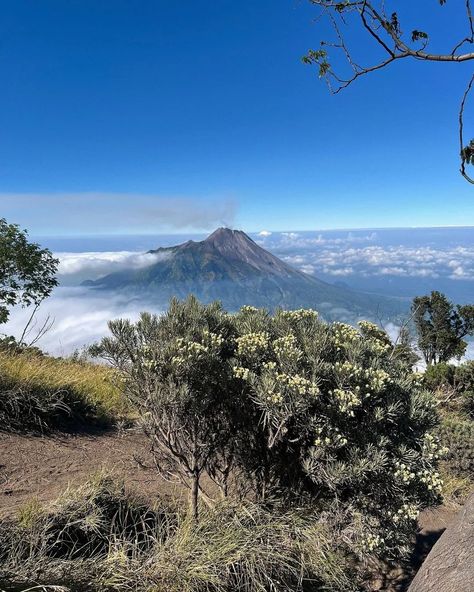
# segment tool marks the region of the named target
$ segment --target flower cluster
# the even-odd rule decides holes
[[[249,374],[249,370],[248,368],[240,367],[234,367],[233,372],[234,376],[245,381],[248,380]]]
[[[360,340],[361,337],[359,333],[355,328],[350,325],[343,323],[337,322],[332,325],[334,333],[336,349],[339,351],[344,347]]]
[[[297,346],[297,341],[295,336],[291,334],[286,335],[286,336],[279,338],[274,341],[272,345],[274,351],[278,358],[286,359],[286,361],[297,362],[301,359],[302,355],[303,355],[301,351]]]
[[[377,339],[370,339],[368,342],[370,348],[375,355],[381,355],[385,354],[392,349],[392,345],[388,343],[385,343]]]
[[[409,466],[404,463],[397,462],[395,464],[395,468],[394,475],[397,479],[402,481],[404,483],[409,483],[416,479],[416,473]]]
[[[438,438],[429,433],[424,436],[423,445],[423,457],[427,460],[438,460],[444,457],[450,450],[446,447],[441,446]]]
[[[253,333],[249,333],[237,338],[237,352],[238,356],[254,357],[257,354],[262,354],[267,350],[269,343],[269,334],[266,332],[257,332]]]
[[[308,395],[317,396],[320,392],[319,387],[313,382],[299,375],[290,375],[281,373],[276,375],[276,379],[280,386],[290,391],[291,393],[303,396],[304,395]]]
[[[354,416],[354,412],[353,409],[361,404],[361,398],[351,390],[335,389],[333,391],[329,391],[329,394],[333,396],[340,411],[346,413],[350,416]]]
[[[262,364],[262,368],[268,371],[272,371],[276,369],[277,365],[276,362],[272,361],[267,361]]]
[[[396,511],[392,512],[388,512],[388,515],[394,523],[408,520],[412,521],[416,520],[419,514],[419,507],[415,504],[409,504],[405,503]]]
[[[176,341],[177,355],[173,356],[172,363],[178,366],[184,365],[186,363],[194,363],[203,358],[203,356],[209,352],[209,347],[198,342],[193,341],[189,341],[183,338],[178,338]]]
[[[377,354],[383,354],[393,347],[387,334],[382,328],[371,322],[362,320],[358,324],[363,336],[368,339],[368,342],[373,352]]]
[[[368,387],[371,391],[375,392],[379,392],[383,390],[388,384],[392,382],[389,374],[381,369],[365,369],[365,378],[368,382]]]
[[[271,392],[266,396],[266,400],[268,403],[272,403],[277,405],[281,405],[283,402],[283,396],[281,393],[277,393]]]
[[[334,365],[335,370],[339,378],[345,381],[353,381],[361,383],[355,387],[355,389],[359,395],[362,390],[366,391],[365,396],[370,396],[371,392],[379,392],[385,388],[391,381],[390,375],[382,369],[369,368],[365,369],[360,366],[355,365],[347,361],[344,362],[336,362]]]
[[[377,534],[369,533],[362,539],[362,547],[365,552],[372,552],[379,549],[383,548],[386,539]]]
[[[245,305],[240,308],[240,312],[244,313],[255,313],[259,311],[259,309],[253,306],[247,305]]]
[[[214,333],[204,329],[203,334],[203,341],[211,350],[216,351],[220,351],[225,340],[223,336],[219,334]]]
[[[290,321],[299,321],[303,320],[308,319],[314,320],[318,318],[318,314],[317,311],[310,309],[296,309],[298,310],[286,311],[282,311],[279,313],[282,319]]]
[[[431,472],[425,469],[425,470],[417,472],[417,476],[421,482],[425,484],[428,490],[437,493],[442,493],[443,481],[440,475],[437,471]]]

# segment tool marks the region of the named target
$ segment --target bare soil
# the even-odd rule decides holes
[[[13,515],[24,504],[33,498],[41,502],[54,501],[68,486],[77,487],[101,471],[122,480],[127,488],[151,502],[159,496],[180,497],[187,494],[180,485],[170,483],[160,478],[154,465],[148,440],[142,433],[135,429],[130,430],[44,436],[36,436],[16,434],[0,434],[0,519]],[[393,568],[386,565],[382,575],[373,581],[371,587],[374,591],[399,592],[406,590],[413,577],[432,547],[455,516],[459,508],[451,505],[425,510],[420,516],[416,547],[410,560],[406,565]]]
[[[63,434],[51,436],[37,436],[14,434],[0,434],[0,519],[15,513],[20,506],[35,497],[39,502],[47,502],[55,499],[69,486],[77,487],[99,472],[104,472],[123,480],[127,489],[137,492],[151,501],[155,496],[181,496],[183,492],[182,487],[177,484],[172,484],[160,478],[154,466],[147,437],[135,430],[120,431],[113,431],[83,434]]]

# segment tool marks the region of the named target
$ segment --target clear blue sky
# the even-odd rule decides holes
[[[74,234],[104,232],[161,232],[208,229],[220,221],[249,230],[338,228],[474,224],[474,189],[458,175],[456,122],[458,103],[473,66],[441,66],[407,62],[366,78],[337,97],[330,96],[314,71],[301,63],[300,57],[322,37],[313,7],[304,0],[99,0],[8,0],[2,3],[0,26],[0,214],[29,228],[33,234]],[[452,35],[456,26],[455,3],[442,8],[433,0],[424,0],[416,5],[428,7],[433,15],[424,26],[434,33]]]

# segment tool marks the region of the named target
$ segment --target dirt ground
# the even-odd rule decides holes
[[[160,479],[154,466],[149,443],[146,437],[137,430],[130,430],[83,434],[65,434],[50,436],[37,436],[0,433],[0,519],[13,515],[23,503],[35,498],[42,503],[56,499],[68,486],[76,487],[101,471],[123,480],[127,488],[151,501],[157,496],[181,496],[185,494],[181,486]],[[407,589],[409,583],[431,548],[453,518],[459,508],[442,506],[437,508],[426,510],[420,515],[416,548],[408,565],[395,569],[386,567],[385,576],[372,583],[373,591],[401,592]]]
[[[10,515],[29,499],[34,498],[41,502],[47,502],[56,498],[69,486],[75,487],[83,483],[96,473],[103,471],[124,480],[126,487],[141,494],[150,500],[157,495],[182,495],[182,487],[160,479],[154,467],[149,444],[145,436],[134,430],[118,432],[104,432],[96,434],[64,434],[45,437],[13,434],[0,434],[0,518]]]

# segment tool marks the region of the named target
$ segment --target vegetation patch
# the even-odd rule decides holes
[[[129,413],[129,408],[114,382],[114,372],[105,366],[72,360],[53,358],[36,353],[0,351],[0,424],[5,431],[20,431],[24,430],[39,431],[70,426],[77,422],[107,423],[124,417]]]
[[[229,592],[237,590],[248,592],[271,590],[313,591],[327,589],[348,591],[357,589],[355,577],[347,557],[338,549],[330,535],[330,523],[318,519],[306,508],[297,506],[289,512],[274,504],[223,501],[211,509],[204,510],[197,525],[185,510],[159,501],[153,509],[126,493],[122,486],[105,477],[99,477],[76,491],[69,490],[48,509],[33,503],[22,509],[16,520],[0,525],[0,533],[3,543],[0,553],[0,585],[10,589],[19,584],[61,585],[70,590],[127,590],[163,592]]]

